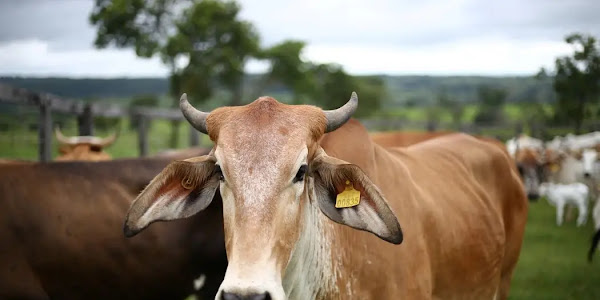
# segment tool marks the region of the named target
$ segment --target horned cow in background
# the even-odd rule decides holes
[[[111,145],[116,141],[119,132],[116,132],[107,137],[103,138],[92,136],[79,136],[67,137],[61,132],[59,128],[55,128],[55,133],[56,137],[60,144],[59,150],[60,154],[56,159],[58,161],[72,161],[76,160],[87,161],[96,161],[111,160],[111,156],[103,150]]]

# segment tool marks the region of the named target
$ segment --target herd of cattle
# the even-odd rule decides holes
[[[541,196],[545,196],[552,205],[556,206],[557,225],[561,225],[563,221],[565,208],[568,218],[572,213],[572,207],[578,207],[578,214],[577,225],[582,226],[586,222],[589,212],[588,207],[594,204],[592,212],[595,231],[587,257],[591,261],[600,239],[600,182],[600,132],[592,132],[581,135],[575,135],[557,136],[547,142],[525,135],[521,135],[506,141],[507,149],[515,161],[523,178],[524,184],[530,199],[534,200]]]
[[[351,116],[359,103],[355,93],[343,107],[328,111],[312,106],[283,104],[264,96],[245,106],[219,108],[207,114],[190,106],[184,93],[180,102],[182,113],[195,129],[210,136],[214,147],[167,151],[153,157],[113,160],[102,150],[116,138],[68,138],[57,132],[64,161],[47,163],[0,160],[0,299],[181,299],[193,293],[200,299],[231,300],[342,299],[506,299],[522,243],[530,199],[562,185],[596,179],[596,135],[568,136],[545,143],[523,135],[504,143],[492,138],[449,132],[408,132],[370,133]],[[338,200],[346,192],[352,203]],[[575,201],[564,190],[565,201]]]

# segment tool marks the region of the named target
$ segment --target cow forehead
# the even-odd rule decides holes
[[[525,149],[521,149],[517,152],[516,159],[519,163],[527,164],[536,165],[540,157],[540,153],[534,149],[526,148]]]
[[[228,160],[227,164],[232,165],[258,164],[260,162],[267,162],[276,163],[284,161],[293,160],[302,147],[317,141],[323,133],[325,126],[325,116],[319,108],[313,106],[281,104],[271,97],[262,97],[247,105],[238,107],[228,107],[214,111],[209,116],[207,120],[208,129],[212,139],[220,150],[221,158]]]

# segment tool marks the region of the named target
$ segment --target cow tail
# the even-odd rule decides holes
[[[598,229],[597,229],[592,239],[591,245],[588,254],[588,261],[591,262],[592,262],[593,256],[596,249],[600,241],[600,228]]]

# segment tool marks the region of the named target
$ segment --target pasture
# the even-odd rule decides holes
[[[574,220],[567,222],[560,227],[555,225],[555,208],[549,205],[545,199],[541,199],[536,202],[530,203],[529,213],[524,242],[518,265],[512,283],[509,300],[539,299],[558,300],[571,299],[575,300],[592,299],[600,299],[600,255],[596,254],[593,264],[587,264],[587,253],[591,236],[593,232],[593,223],[590,217],[584,228],[576,228]]]

